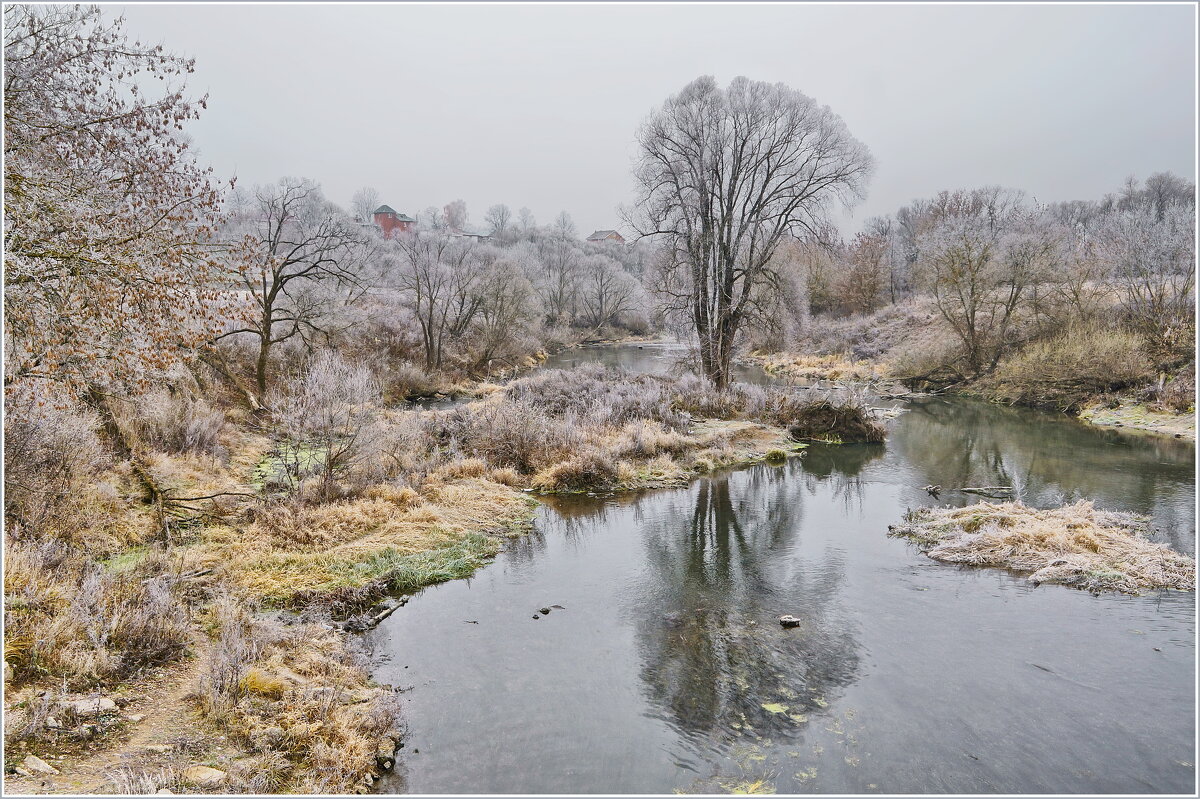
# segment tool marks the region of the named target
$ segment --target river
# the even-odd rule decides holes
[[[378,680],[404,687],[408,738],[395,771],[379,785],[383,793],[625,793],[718,792],[764,785],[783,793],[1193,793],[1195,785],[1195,596],[1182,592],[1098,596],[1052,584],[1035,588],[1014,574],[935,563],[885,532],[912,506],[974,503],[978,498],[946,490],[936,501],[922,487],[1020,483],[1026,504],[1041,506],[1077,498],[1153,516],[1157,536],[1190,555],[1195,552],[1194,445],[1187,441],[1090,427],[1060,416],[961,399],[930,398],[907,403],[882,445],[814,446],[782,466],[760,465],[718,473],[681,488],[605,497],[546,498],[533,534],[516,542],[474,577],[424,589],[368,637]],[[677,353],[670,347],[630,345],[567,351],[546,364],[561,369],[592,360],[650,373],[670,371]],[[784,630],[776,621],[785,612],[803,619],[799,628]],[[766,375],[747,367],[740,378],[767,382]],[[536,620],[533,615],[549,604],[563,606]]]

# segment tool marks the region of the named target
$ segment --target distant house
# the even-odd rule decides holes
[[[396,211],[388,205],[382,205],[373,212],[373,221],[381,230],[384,238],[393,238],[399,234],[408,232],[415,227],[417,220],[402,213]]]
[[[451,228],[448,232],[449,236],[455,238],[467,238],[479,241],[484,241],[490,239],[490,234],[478,228],[472,227],[466,228]]]
[[[615,230],[597,230],[587,237],[588,242],[598,243],[602,242],[611,241],[618,243],[624,243],[625,239]]]

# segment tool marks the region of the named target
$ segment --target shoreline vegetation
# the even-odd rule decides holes
[[[1044,342],[1027,345],[1000,359],[994,372],[974,377],[944,375],[938,381],[918,376],[926,367],[914,368],[914,361],[952,357],[938,341],[936,320],[919,301],[902,308],[894,307],[872,314],[848,319],[821,341],[806,341],[803,354],[756,349],[743,356],[745,362],[757,365],[776,378],[800,384],[866,385],[893,397],[935,393],[978,397],[992,402],[1056,411],[1096,426],[1141,430],[1191,440],[1196,439],[1195,364],[1191,356],[1153,356],[1138,336],[1105,330],[1075,331]]]
[[[530,208],[493,204],[476,227],[462,198],[403,214],[385,203],[402,201],[365,185],[342,207],[310,176],[242,186],[202,162],[188,131],[209,103],[187,87],[195,61],[134,37],[102,7],[14,4],[5,9],[5,166],[4,565],[5,785],[10,793],[367,793],[393,763],[404,735],[397,687],[375,684],[359,636],[424,586],[469,575],[530,528],[539,494],[619,492],[682,484],[720,468],[799,457],[815,442],[879,447],[888,411],[868,408],[861,382],[893,381],[911,392],[962,391],[1123,424],[1194,409],[1194,185],[1168,172],[1126,181],[1118,197],[1045,205],[998,186],[950,190],[865,222],[850,241],[837,230],[835,209],[864,199],[876,161],[831,107],[780,83],[698,77],[652,112],[636,131],[635,193],[623,226],[584,237],[566,209],[539,225]],[[695,376],[671,378],[594,367],[544,370],[545,355],[571,346],[669,331],[693,341]],[[738,385],[731,360],[741,350],[806,352],[767,358],[769,371],[805,380],[848,381],[838,388]],[[1144,578],[1105,561],[1081,584],[1126,586]],[[1102,549],[1127,521],[1095,513],[1088,529]],[[997,535],[1025,530],[1023,511],[1008,508],[987,522]]]
[[[137,420],[115,417],[145,465],[141,479],[128,461],[112,463],[55,512],[77,514],[72,539],[26,539],[10,531],[6,552],[6,733],[10,791],[366,792],[393,762],[403,738],[396,688],[372,683],[355,631],[367,629],[404,603],[404,594],[441,581],[469,576],[530,527],[538,494],[619,492],[680,485],[714,470],[757,462],[782,463],[813,442],[882,441],[885,430],[854,392],[800,392],[738,384],[721,393],[701,378],[636,375],[601,367],[537,371],[503,385],[476,384],[477,400],[441,408],[388,408],[354,393],[355,370],[341,361],[320,362],[289,389],[295,397],[317,392],[323,402],[302,404],[304,416],[326,419],[326,428],[262,427],[262,417],[236,407],[202,406],[184,394],[156,396]],[[170,451],[171,429],[192,427],[198,414],[215,420],[211,442]],[[146,503],[140,499],[139,481],[149,480],[163,497],[211,497],[202,502]],[[159,704],[152,697],[164,680],[178,687]]]
[[[1131,514],[1100,510],[1087,500],[1056,508],[1034,509],[1018,502],[980,503],[960,508],[923,508],[909,511],[901,524],[889,527],[889,535],[910,539],[922,553],[937,561],[974,566],[998,567],[1024,574],[1032,584],[1056,583],[1096,593],[1108,591],[1136,594],[1145,589],[1195,590],[1195,560],[1149,539],[1148,520]]]

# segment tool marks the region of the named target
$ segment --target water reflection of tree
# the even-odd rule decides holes
[[[862,505],[864,494],[864,486],[860,475],[867,464],[883,456],[887,450],[884,444],[860,444],[838,445],[812,444],[804,452],[800,461],[791,461],[788,466],[793,473],[801,472],[810,492],[818,491],[818,484],[831,483],[833,497],[842,501],[848,508],[855,504]]]
[[[857,645],[847,614],[837,601],[844,566],[836,552],[802,553],[800,547],[803,483],[782,469],[761,467],[697,482],[690,489],[645,498],[660,506],[647,513],[643,529],[651,573],[633,600],[639,646],[643,660],[641,672],[651,703],[687,737],[713,738],[722,744],[743,737],[801,734],[808,714],[823,708],[829,692],[852,681],[858,669]],[[783,630],[776,620],[784,612],[804,619],[799,629]]]
[[[1044,414],[979,402],[934,400],[914,404],[895,421],[888,445],[920,473],[914,480],[940,485],[946,489],[965,486],[1023,484],[1025,501],[1032,505],[1049,505],[1081,498],[1095,500],[1100,506],[1151,515],[1172,545],[1189,552],[1194,551],[1195,521],[1192,483],[1194,444],[1158,436],[1147,436],[1093,428],[1055,414]],[[974,502],[977,498],[944,491],[942,501],[956,503]]]

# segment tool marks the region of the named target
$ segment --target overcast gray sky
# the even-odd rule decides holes
[[[942,189],[995,183],[1023,189],[1041,200],[1096,198],[1118,188],[1124,176],[1170,170],[1191,177],[1195,169],[1195,6],[936,6],[672,5],[649,6],[592,5],[324,6],[109,6],[126,14],[129,32],[198,59],[191,87],[210,94],[210,108],[191,130],[204,159],[246,185],[293,175],[315,178],[343,206],[359,186],[374,185],[385,202],[408,214],[462,197],[476,223],[493,202],[529,207],[543,224],[565,208],[583,233],[618,225],[617,206],[630,201],[634,130],[649,111],[700,74],[784,82],[834,109],[874,154],[879,164],[866,200],[842,228]]]

